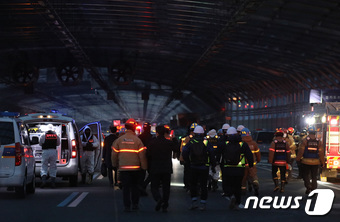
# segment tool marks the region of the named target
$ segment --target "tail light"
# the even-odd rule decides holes
[[[71,141],[72,148],[72,152],[71,156],[72,158],[76,158],[77,156],[76,141],[74,140]]]
[[[15,166],[20,166],[22,162],[22,155],[21,144],[19,143],[15,143]]]

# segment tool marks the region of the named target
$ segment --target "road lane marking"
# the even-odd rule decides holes
[[[57,207],[62,207],[66,206],[69,202],[71,202],[74,197],[78,195],[79,192],[73,192],[72,194],[59,204],[58,203]]]
[[[75,207],[87,196],[89,192],[84,192],[70,204],[69,203],[68,207]]]

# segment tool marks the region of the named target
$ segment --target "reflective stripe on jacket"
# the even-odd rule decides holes
[[[112,145],[112,163],[113,167],[118,167],[119,170],[124,171],[131,171],[143,169],[145,170],[147,169],[146,148],[143,144],[141,140],[137,137],[133,131],[127,129],[127,132],[123,135],[114,141]]]

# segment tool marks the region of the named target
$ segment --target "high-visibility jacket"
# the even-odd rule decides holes
[[[125,134],[121,136],[113,142],[112,147],[112,163],[113,167],[117,167],[121,171],[134,171],[142,169],[146,170],[147,168],[146,148],[141,141],[135,134],[132,130],[127,130]]]
[[[274,140],[271,144],[271,145],[269,149],[269,153],[268,162],[276,166],[286,166],[290,159],[290,154],[291,152],[288,144],[285,140],[279,141],[278,140]]]
[[[317,139],[311,139],[309,136],[304,139],[303,140],[299,148],[298,156],[297,157],[297,161],[301,161],[303,164],[310,165],[319,165],[323,163],[324,163],[324,151],[321,142]]]

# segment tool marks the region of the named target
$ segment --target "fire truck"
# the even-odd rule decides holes
[[[323,139],[325,151],[326,168],[323,169],[320,176],[321,181],[327,181],[327,178],[337,178],[338,174],[340,171],[340,148],[339,144],[340,140],[340,127],[339,123],[340,115],[328,115],[326,119],[325,127],[323,135],[325,139],[324,141]]]

